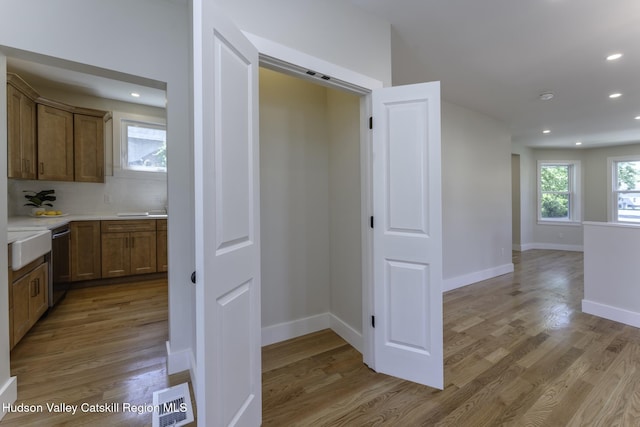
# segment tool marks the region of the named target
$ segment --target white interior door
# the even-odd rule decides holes
[[[372,92],[373,116],[373,198],[374,219],[373,242],[375,327],[374,332],[374,366],[377,371],[437,388],[443,388],[442,293],[441,163],[440,144],[440,82],[377,89]]]
[[[194,124],[196,263],[197,278],[196,291],[196,354],[198,425],[225,426],[231,425],[258,426],[261,422],[260,236],[259,205],[258,100],[258,52],[239,30],[222,18],[209,1],[194,0]]]

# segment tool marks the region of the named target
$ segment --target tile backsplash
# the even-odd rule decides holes
[[[25,201],[23,190],[39,191],[43,190],[54,189],[57,199],[53,204],[55,209],[67,213],[80,214],[134,212],[165,209],[167,202],[167,187],[166,180],[150,179],[136,179],[107,176],[104,183],[87,183],[73,182],[8,180],[8,212],[9,216],[29,215],[31,207],[24,207]]]

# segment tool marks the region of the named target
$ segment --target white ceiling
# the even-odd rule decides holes
[[[379,16],[392,24],[393,85],[434,80],[442,81],[442,98],[502,120],[511,130],[514,142],[530,146],[575,147],[575,141],[582,141],[584,147],[640,142],[640,120],[633,119],[640,114],[640,0],[349,0],[354,4]],[[539,93],[552,90],[556,95],[553,100],[544,102],[538,99]],[[604,58],[615,51],[625,54],[619,61],[607,62]],[[621,91],[622,97],[610,100],[608,94]],[[551,134],[543,135],[542,129],[551,129]]]
[[[17,74],[30,85],[37,89],[38,86],[55,88],[85,95],[163,108],[166,106],[166,94],[165,90],[131,81],[134,80],[143,80],[123,76],[121,80],[98,75],[103,70],[85,71],[80,71],[69,69],[75,65],[70,63],[69,67],[45,64],[36,60],[28,60],[9,56],[7,60],[7,70]],[[131,96],[132,91],[141,96],[137,98]]]

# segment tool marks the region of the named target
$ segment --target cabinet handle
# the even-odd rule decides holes
[[[37,295],[36,286],[36,280],[32,280],[31,283],[31,290],[30,295],[31,297],[35,297]]]
[[[39,164],[39,172],[40,174],[44,174],[44,164],[45,163],[41,162]]]

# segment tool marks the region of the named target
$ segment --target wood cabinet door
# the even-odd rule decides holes
[[[144,231],[142,232],[134,232],[130,233],[130,254],[131,252],[130,274],[134,275],[139,274],[153,273],[157,271],[156,236],[156,231]]]
[[[30,293],[31,289],[30,282],[31,276],[28,274],[16,281],[11,285],[13,301],[13,344],[17,343],[24,336],[31,326],[29,314],[30,300]]]
[[[101,278],[101,244],[100,221],[79,221],[70,223],[71,233],[71,280],[76,281],[91,280]]]
[[[104,121],[102,117],[98,117],[79,114],[74,114],[74,147],[75,181],[86,182],[104,182]]]
[[[43,263],[28,275],[29,279],[30,291],[29,308],[30,326],[33,326],[37,321],[46,311],[48,307],[48,263]]]
[[[11,85],[7,85],[7,92],[8,146],[8,178],[36,179],[36,104],[19,90]]]
[[[130,244],[129,233],[103,233],[101,237],[102,257],[102,278],[115,277],[119,277],[128,275],[130,271]]]
[[[37,137],[38,179],[43,180],[66,181],[73,181],[74,177],[73,130],[73,114],[67,111],[38,103],[37,108]]]
[[[164,272],[168,271],[168,262],[167,239],[167,230],[161,230],[159,226],[156,235],[156,242],[157,264],[157,272]]]

